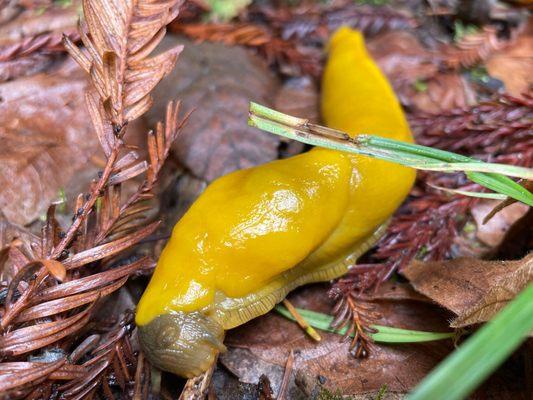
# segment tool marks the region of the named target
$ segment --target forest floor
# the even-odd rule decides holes
[[[212,180],[228,172],[297,154],[308,149],[299,142],[286,141],[247,125],[249,101],[261,103],[284,113],[320,123],[320,79],[325,63],[328,37],[344,24],[364,32],[367,49],[394,87],[418,143],[488,161],[531,168],[533,164],[533,27],[530,1],[376,0],[187,0],[174,6],[174,14],[153,14],[169,27],[158,49],[169,49],[154,67],[140,65],[145,81],[136,88],[117,74],[108,79],[129,98],[147,100],[136,109],[111,97],[108,104],[97,99],[100,92],[85,93],[106,71],[102,63],[83,71],[67,52],[62,37],[68,37],[72,46],[83,44],[78,28],[83,2],[75,0],[0,0],[0,398],[108,398],[198,398],[205,395],[210,399],[404,399],[437,365],[532,282],[532,207],[504,199],[464,196],[460,191],[481,192],[464,174],[420,171],[410,195],[392,219],[384,236],[347,275],[333,282],[304,286],[287,297],[295,307],[333,317],[335,325],[352,327],[346,335],[318,329],[321,341],[312,340],[295,322],[274,311],[226,333],[227,352],[221,355],[211,377],[182,395],[185,380],[152,368],[140,351],[133,312],[174,224]],[[533,392],[533,346],[529,338],[470,397],[474,399],[530,399]],[[373,337],[374,325],[453,335],[448,339],[411,343],[382,343]],[[176,108],[166,106],[175,99],[182,101]]]

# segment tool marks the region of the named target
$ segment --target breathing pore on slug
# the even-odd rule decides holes
[[[233,328],[269,311],[294,288],[307,283],[334,279],[345,273],[361,254],[368,250],[382,233],[384,225],[409,192],[415,177],[415,170],[372,158],[318,148],[309,152],[249,169],[233,172],[214,181],[196,201],[174,228],[172,235],[161,255],[153,276],[137,308],[136,319],[143,348],[150,361],[159,368],[187,377],[198,375],[209,367],[218,352],[224,350],[223,339],[225,330]],[[333,36],[329,45],[329,55],[322,82],[322,114],[326,125],[354,135],[365,133],[411,142],[412,136],[399,104],[389,84],[366,51],[361,33],[341,27]]]

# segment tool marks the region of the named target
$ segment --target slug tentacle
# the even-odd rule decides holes
[[[182,312],[160,315],[147,324],[139,327],[139,338],[142,346],[148,358],[156,367],[188,378],[198,375],[209,368],[218,352],[222,352],[226,349],[223,343],[224,330],[220,324],[213,319],[200,312],[187,313]]]

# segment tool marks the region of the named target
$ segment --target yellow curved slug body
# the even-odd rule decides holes
[[[176,225],[171,238],[162,253],[152,278],[137,308],[136,320],[145,352],[155,365],[187,377],[196,375],[207,369],[217,351],[223,350],[223,332],[267,312],[293,288],[306,283],[333,279],[343,274],[359,255],[368,249],[379,235],[383,225],[404,199],[412,185],[415,175],[413,170],[395,164],[341,152],[317,148],[306,153],[226,175],[211,184]],[[326,125],[353,134],[368,133],[405,141],[413,141],[408,126],[391,87],[366,52],[361,33],[342,27],[334,35],[330,43],[330,54],[323,77],[322,112]]]

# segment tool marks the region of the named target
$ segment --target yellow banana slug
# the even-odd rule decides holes
[[[139,327],[139,336],[146,355],[155,366],[185,377],[196,376],[208,368],[217,353],[225,349],[223,343],[224,332],[267,312],[291,290],[306,283],[330,280],[343,274],[378,238],[387,220],[404,199],[412,185],[415,175],[413,170],[387,162],[341,152],[317,148],[306,153],[226,175],[213,182],[197,200],[173,229],[172,235],[161,255],[153,276],[137,307],[136,322]],[[322,114],[326,125],[354,134],[369,133],[405,141],[412,141],[408,125],[391,87],[367,53],[361,33],[342,27],[331,37],[329,55],[322,82]]]

